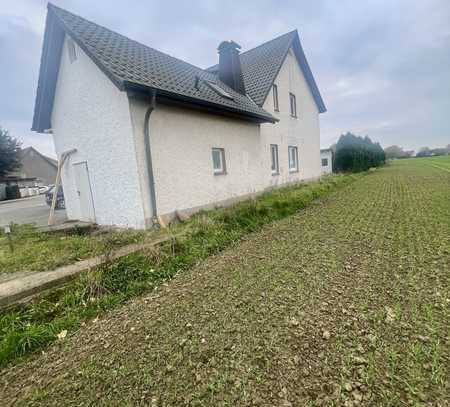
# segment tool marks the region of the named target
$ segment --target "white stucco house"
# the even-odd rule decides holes
[[[49,3],[32,131],[52,133],[58,157],[71,150],[61,170],[68,218],[137,228],[151,227],[155,221],[170,219],[177,211],[189,214],[199,209],[226,204],[277,186],[317,178],[321,176],[319,114],[326,110],[303,51],[297,30],[290,32],[243,53],[239,52],[240,47],[232,41],[224,41],[218,46],[219,64],[207,69],[202,69],[134,41],[55,6]]]
[[[332,167],[333,159],[333,153],[331,149],[321,149],[320,152],[321,164],[321,168],[322,174],[326,175],[327,174],[331,174],[333,171]]]

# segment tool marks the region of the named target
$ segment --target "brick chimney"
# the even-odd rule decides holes
[[[241,47],[233,41],[224,41],[218,46],[219,60],[219,79],[236,91],[242,94],[246,94],[239,55],[239,50]]]

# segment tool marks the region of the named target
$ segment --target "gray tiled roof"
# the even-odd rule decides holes
[[[254,102],[262,106],[271,87],[278,73],[290,47],[292,47],[307,81],[320,112],[326,111],[325,107],[301,46],[297,30],[294,30],[240,54],[241,65],[244,78],[245,89]],[[214,65],[206,70],[214,73],[218,71],[218,65]]]
[[[271,86],[277,74],[295,35],[295,31],[283,35],[259,46],[245,52],[240,55],[242,69],[246,91],[255,103],[261,106],[263,104],[267,94],[267,88]],[[218,65],[206,69],[211,72],[218,72]]]
[[[274,121],[274,117],[264,110],[250,98],[235,91],[219,80],[214,74],[137,42],[53,5],[49,4],[49,14],[53,14],[64,29],[73,39],[116,84],[123,89],[130,85],[146,87],[161,91],[167,95],[176,95],[184,97],[192,101],[196,100],[213,105],[222,109],[257,118],[263,121]],[[223,89],[231,95],[232,99],[223,97],[206,84],[204,80],[214,81]],[[196,76],[200,79],[196,88]]]

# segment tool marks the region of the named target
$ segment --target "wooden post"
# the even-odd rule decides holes
[[[73,153],[76,152],[76,149],[71,149],[73,150],[69,150],[62,153],[60,159],[58,163],[57,173],[55,182],[55,186],[53,191],[52,202],[49,215],[48,222],[48,226],[52,226],[54,223],[54,215],[56,204],[58,191],[61,177],[61,171],[65,161],[68,156]]]
[[[12,226],[8,225],[4,227],[4,231],[7,236],[8,242],[10,249],[11,253],[15,252],[14,251],[14,248],[11,236],[11,227]]]

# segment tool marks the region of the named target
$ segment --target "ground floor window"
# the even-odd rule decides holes
[[[296,146],[288,146],[289,169],[290,172],[296,172],[299,170],[298,161],[298,150]]]
[[[328,166],[328,159],[326,158],[324,158],[320,161],[322,161],[322,166]]]
[[[273,175],[279,174],[279,169],[278,150],[278,145],[274,144],[272,144],[270,145],[271,157],[271,170]]]
[[[212,151],[213,168],[215,176],[216,175],[225,174],[226,172],[225,157],[225,150],[222,148],[213,148]]]

